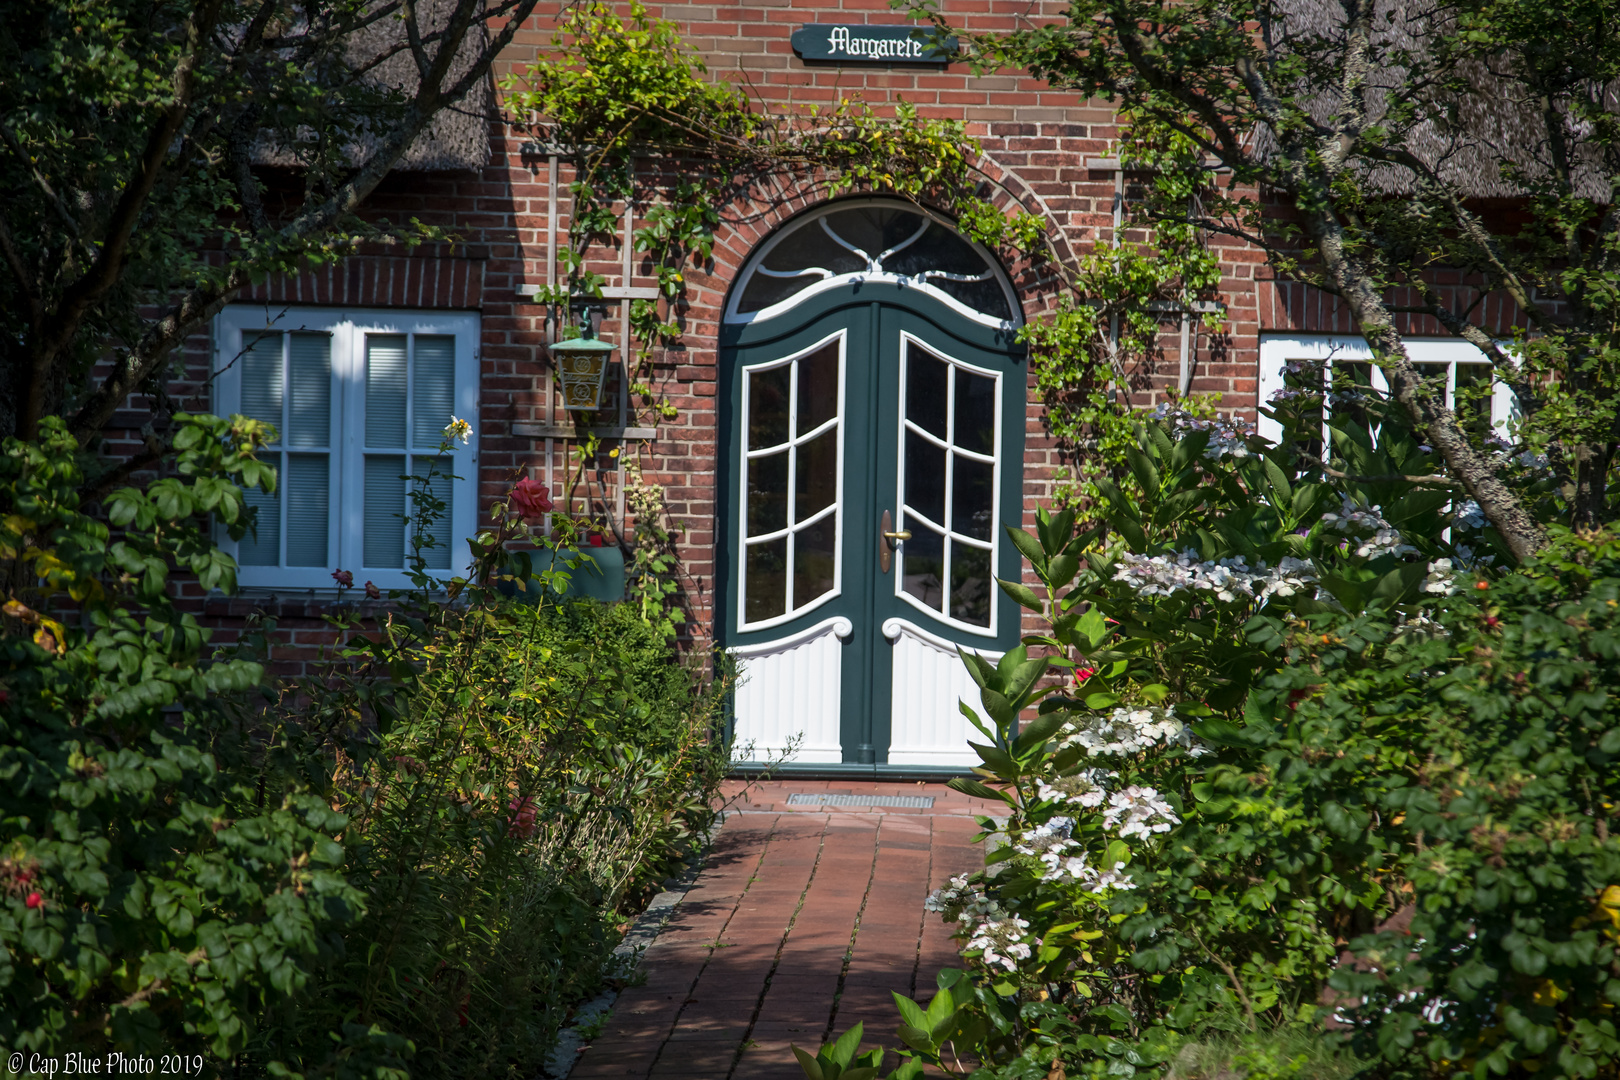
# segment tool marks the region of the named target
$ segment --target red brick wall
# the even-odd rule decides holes
[[[547,281],[548,231],[566,244],[571,171],[564,162],[555,178],[524,132],[496,128],[490,165],[475,174],[397,174],[372,198],[369,213],[396,220],[411,216],[452,232],[457,244],[372,252],[291,280],[270,281],[251,296],[272,303],[474,309],[482,316],[481,499],[485,506],[523,472],[546,477],[547,441],[516,433],[514,425],[564,423],[564,412],[546,402],[546,308],[517,297],[517,285]],[[854,96],[882,111],[905,99],[926,116],[961,119],[983,148],[982,170],[996,197],[1047,218],[1060,251],[1070,256],[1109,235],[1113,227],[1114,173],[1088,167],[1087,158],[1112,154],[1113,111],[1019,74],[973,75],[963,63],[946,67],[806,64],[794,56],[788,38],[799,24],[813,22],[899,22],[885,0],[846,0],[841,4],[753,0],[746,6],[653,4],[652,15],[676,21],[715,77],[745,85],[770,108],[797,109]],[[824,197],[801,177],[786,177],[723,198],[713,264],[691,270],[682,343],[655,356],[654,384],[681,412],[659,426],[656,440],[624,448],[641,462],[646,478],[665,487],[670,514],[682,531],[679,545],[698,637],[709,635],[714,584],[717,431],[716,346],[722,305],[735,276],[755,245],[784,220]],[[1228,315],[1222,335],[1195,334],[1194,392],[1222,394],[1222,410],[1254,416],[1259,334],[1269,330],[1350,330],[1343,311],[1315,290],[1271,283],[1260,252],[1232,240],[1215,240],[1226,272],[1219,293]],[[1064,464],[1032,393],[1026,429],[1025,527]],[[948,18],[971,29],[1003,30],[1057,16],[1062,5],[1044,0],[1010,14],[988,0],[952,0],[943,7]],[[292,633],[285,670],[295,670],[324,635],[306,596],[275,599]],[[1167,322],[1164,354],[1131,373],[1142,404],[1150,404],[1175,382],[1179,337]],[[501,74],[516,73],[551,41],[552,26],[539,18],[521,31]],[[1028,317],[1040,315],[1054,298],[1037,267],[1010,266]],[[649,285],[647,264],[636,259],[625,282],[620,251],[603,248],[594,267],[613,285]],[[210,610],[224,630],[265,597],[216,602]],[[550,443],[553,479],[566,470],[568,443]],[[1494,328],[1512,325],[1516,314],[1500,307],[1484,309]],[[556,222],[547,218],[553,179],[557,197]],[[611,313],[604,331],[617,340],[622,332]]]

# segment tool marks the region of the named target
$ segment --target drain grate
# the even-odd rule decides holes
[[[819,793],[791,793],[787,800],[789,805],[877,806],[884,807],[930,808],[934,805],[934,796],[900,795],[862,795]]]

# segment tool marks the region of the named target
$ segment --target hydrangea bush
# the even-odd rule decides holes
[[[966,967],[944,973],[930,1006],[901,1000],[903,1060],[893,1077],[919,1076],[929,1066],[979,1077],[1198,1076],[1207,1046],[1231,1045],[1226,1060],[1253,1076],[1479,1077],[1533,1072],[1546,1076],[1609,1076],[1620,1061],[1613,1011],[1620,1005],[1620,846],[1608,830],[1620,803],[1620,718],[1606,688],[1620,682],[1620,545],[1612,536],[1564,536],[1534,563],[1512,568],[1503,545],[1431,464],[1430,450],[1370,404],[1373,423],[1331,423],[1331,465],[1295,450],[1321,430],[1306,401],[1282,401],[1288,441],[1275,447],[1245,435],[1245,453],[1212,453],[1209,425],[1151,422],[1127,456],[1139,499],[1104,480],[1100,524],[1077,532],[1073,513],[1039,514],[1035,534],[1008,529],[1039,585],[1000,584],[1046,625],[996,662],[963,654],[980,692],[977,775],[952,786],[1006,804],[1005,816],[983,818],[986,871],[955,879],[928,904],[956,927]],[[1310,1053],[1282,1052],[1289,1038],[1309,1039]],[[1541,484],[1530,462],[1521,483]]]

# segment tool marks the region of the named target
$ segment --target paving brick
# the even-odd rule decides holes
[[[728,1080],[798,1080],[802,1075],[788,1048],[791,1042],[815,1050],[832,1018],[836,1035],[863,1021],[868,1045],[894,1046],[898,1014],[889,991],[910,994],[915,977],[928,997],[938,968],[958,962],[948,927],[922,909],[924,898],[951,875],[982,866],[982,853],[970,843],[978,828],[962,815],[988,808],[941,786],[780,781],[758,787],[743,805],[781,810],[729,816],[711,858],[663,933],[643,957],[645,984],[625,990],[603,1035],[581,1058],[574,1075],[580,1080],[624,1076],[702,1080]],[[803,790],[879,794],[936,794],[936,807],[913,814],[831,811],[811,813],[786,805],[787,793]]]

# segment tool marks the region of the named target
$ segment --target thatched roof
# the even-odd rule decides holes
[[[1475,198],[1512,197],[1524,194],[1523,186],[1503,177],[1503,162],[1544,176],[1552,161],[1543,118],[1538,106],[1511,73],[1475,63],[1462,71],[1473,90],[1456,100],[1450,116],[1417,123],[1401,140],[1401,144],[1445,180]],[[1421,52],[1423,41],[1433,33],[1434,20],[1447,17],[1437,0],[1381,0],[1375,20],[1377,50]],[[1345,15],[1339,0],[1282,0],[1286,35],[1295,38],[1333,39],[1344,33]],[[1574,169],[1578,194],[1606,202],[1609,192],[1607,177],[1595,152]],[[1388,66],[1372,75],[1375,87],[1374,122],[1384,118],[1390,96],[1400,91],[1408,73],[1404,67]],[[1375,186],[1391,192],[1411,191],[1415,185],[1413,174],[1400,166],[1374,169],[1369,178]],[[1313,111],[1322,120],[1332,111],[1334,102],[1324,97]],[[1610,107],[1620,110],[1620,85],[1608,90]],[[1263,131],[1258,148],[1275,145]]]
[[[415,140],[395,168],[406,171],[461,171],[482,168],[490,159],[490,123],[496,109],[491,79],[480,80],[460,102],[436,115],[425,132]],[[368,69],[362,79],[373,86],[396,88],[409,96],[419,85],[418,69],[409,50],[399,48],[406,38],[402,20],[392,17],[378,20],[351,36],[346,61],[353,69]],[[488,39],[486,25],[479,21],[470,29],[462,49],[444,82],[452,86],[470,67]],[[425,34],[443,27],[454,7],[454,0],[423,0],[418,5]],[[253,153],[257,164],[296,166],[299,158],[289,149],[264,138]],[[375,148],[374,138],[358,138],[347,149],[348,158],[357,163],[366,159]],[[372,61],[396,49],[373,67]]]

